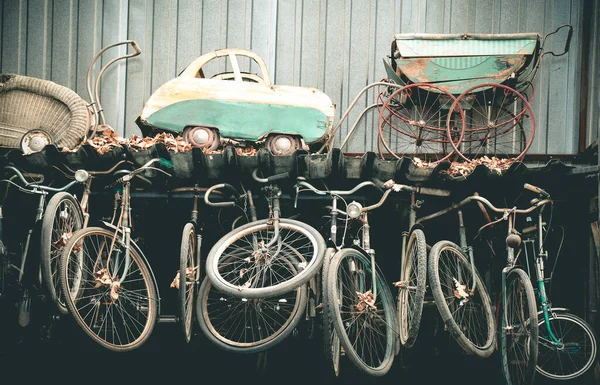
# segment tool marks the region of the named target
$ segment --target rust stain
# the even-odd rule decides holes
[[[403,68],[404,73],[410,78],[414,78],[417,79],[421,82],[428,82],[431,80],[426,73],[426,69],[428,68],[429,63],[431,63],[433,59],[431,58],[419,58],[415,60],[411,60],[409,64]]]

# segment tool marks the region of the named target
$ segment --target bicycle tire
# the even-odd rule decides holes
[[[593,329],[581,318],[569,313],[550,313],[549,319],[554,335],[566,346],[557,349],[548,336],[548,331],[543,314],[538,323],[539,334],[538,357],[536,371],[548,378],[555,380],[570,380],[584,375],[593,365],[596,361],[597,349],[597,341]],[[551,366],[558,366],[562,373],[551,371]],[[574,341],[578,337],[582,338],[578,341]],[[563,360],[563,356],[567,358]]]
[[[495,349],[495,320],[491,305],[491,301],[484,284],[476,268],[474,277],[469,259],[458,245],[450,241],[442,240],[433,245],[429,255],[429,277],[431,289],[438,311],[446,327],[461,348],[468,354],[472,354],[484,358],[489,357]],[[474,279],[476,283],[476,293],[470,293],[466,299],[456,286],[457,282],[469,288]],[[475,317],[482,316],[479,320],[471,321],[471,316]],[[453,267],[457,268],[453,271],[447,271]]]
[[[307,298],[307,291],[305,286],[300,286],[288,293],[269,298],[257,299],[245,299],[219,292],[214,286],[208,277],[204,277],[200,287],[196,304],[196,317],[200,328],[208,339],[219,347],[226,351],[251,354],[264,351],[283,341],[296,327],[302,318],[303,312],[306,306]],[[253,333],[248,334],[244,322],[243,333],[237,333],[229,327],[221,327],[215,324],[211,319],[209,308],[213,303],[219,312],[214,319],[226,320],[234,324],[243,316],[245,320],[250,319],[253,324],[265,326],[264,330],[269,330],[268,321],[275,322],[278,318],[279,313],[284,314],[280,319],[286,319],[276,331],[271,327],[272,332],[264,337],[259,333],[259,340],[253,340],[257,335]],[[259,315],[266,310],[272,310],[267,319],[264,315]],[[290,310],[287,305],[292,298],[296,298]],[[214,300],[210,300],[212,294]],[[232,338],[237,337],[238,341]]]
[[[179,265],[179,311],[181,324],[185,342],[189,343],[192,335],[194,306],[194,302],[197,283],[199,281],[200,267],[198,258],[200,245],[198,245],[194,223],[187,223],[184,227],[182,234]],[[193,279],[188,279],[188,269],[192,269]]]
[[[390,370],[395,355],[397,326],[396,321],[397,314],[394,305],[393,296],[380,271],[376,269],[375,273],[378,291],[372,307],[360,301],[356,305],[357,293],[367,294],[372,287],[369,282],[372,278],[372,272],[371,259],[358,250],[348,248],[338,251],[333,257],[329,266],[327,283],[328,299],[331,315],[336,332],[344,349],[346,357],[361,371],[372,376],[383,376]],[[373,333],[368,336],[362,336],[355,327],[359,318],[363,321],[364,327],[360,329]],[[359,277],[350,277],[354,282],[343,282],[345,270],[345,264],[346,259],[349,267],[348,272]],[[377,344],[365,347],[365,342],[372,342],[376,336],[382,336],[386,339]],[[342,317],[342,313],[357,317],[350,322],[346,316]],[[357,278],[364,281],[358,283]]]
[[[323,339],[324,357],[327,370],[331,369],[334,377],[339,377],[340,371],[340,351],[341,345],[340,340],[335,330],[330,312],[330,307],[328,302],[327,287],[328,272],[330,261],[335,252],[335,249],[331,249],[331,251],[327,251],[324,260],[321,273],[321,288],[323,309],[322,314],[322,325]]]
[[[61,265],[61,281],[66,303],[76,322],[90,338],[106,349],[117,352],[124,352],[136,349],[143,345],[152,333],[158,317],[158,296],[155,279],[143,255],[135,243],[130,241],[130,266],[126,276],[132,280],[122,280],[117,292],[118,299],[110,298],[112,287],[101,284],[96,288],[98,281],[93,276],[104,270],[97,267],[105,267],[112,272],[111,276],[123,276],[120,252],[124,252],[124,246],[118,233],[110,259],[111,265],[105,266],[106,258],[101,258],[100,265],[97,264],[99,251],[101,257],[106,257],[116,233],[97,226],[80,230],[73,235],[65,247]],[[70,278],[71,273],[79,274],[81,271],[84,275],[79,281],[79,287],[73,287]],[[98,237],[94,253],[89,254],[87,246],[94,242],[93,237]],[[120,334],[118,329],[125,324],[126,334]],[[71,267],[73,261],[82,262],[82,266]],[[90,305],[96,307],[93,312],[83,310]],[[138,311],[135,317],[130,315],[128,310]],[[106,306],[106,313],[100,314],[101,306]],[[73,253],[77,254],[75,259],[70,258]],[[113,311],[113,306],[118,309]],[[126,323],[131,320],[131,324]]]
[[[286,270],[286,266],[276,263],[278,259],[270,255],[272,248],[257,257],[255,253],[262,253],[266,251],[255,250],[255,239],[270,240],[269,234],[273,228],[270,220],[261,220],[252,222],[235,229],[223,237],[213,246],[208,255],[206,263],[207,275],[217,290],[228,295],[253,299],[272,297],[289,292],[307,282],[321,268],[325,250],[325,241],[318,231],[307,224],[294,220],[283,218],[280,221],[280,235],[287,230],[284,241],[296,250],[305,248],[308,253],[305,257],[304,267],[296,269],[296,274]],[[260,287],[249,287],[237,284],[243,278],[246,283],[251,283],[256,276],[256,266],[250,263],[259,258],[272,258],[268,264],[269,268],[258,271],[260,275],[269,274],[271,279],[276,279],[276,283]],[[245,247],[250,246],[252,250],[247,250],[235,244],[238,240]],[[272,274],[274,270],[279,266],[285,269]],[[227,264],[222,262],[231,257],[235,259]],[[235,254],[225,252],[231,248]],[[228,281],[225,277],[232,277],[232,282]],[[253,240],[245,239],[248,237],[257,237]],[[268,280],[257,280],[266,284]],[[230,266],[235,270],[225,270]],[[251,277],[246,280],[245,275]],[[288,235],[294,233],[299,235]],[[293,259],[299,262],[298,258]]]
[[[538,351],[538,331],[536,299],[532,284],[526,272],[519,268],[513,268],[506,276],[505,292],[506,306],[501,305],[501,317],[500,344],[502,369],[507,385],[527,385],[532,384],[535,376]],[[520,343],[524,344],[520,347]]]
[[[68,314],[68,309],[62,294],[61,284],[59,271],[60,267],[59,265],[62,253],[66,244],[75,231],[79,230],[83,225],[83,216],[79,204],[73,196],[67,192],[58,192],[49,200],[44,212],[41,230],[40,252],[42,280],[52,302],[56,304],[58,310],[63,314]]]
[[[427,265],[427,259],[426,240],[423,231],[419,229],[415,229],[410,234],[408,241],[406,252],[407,260],[400,262],[405,264],[404,269],[404,275],[400,277],[401,282],[405,283],[408,287],[400,287],[398,298],[398,320],[400,341],[405,348],[409,348],[413,346],[417,338],[420,326],[426,289]],[[411,293],[412,288],[414,288],[414,293]]]

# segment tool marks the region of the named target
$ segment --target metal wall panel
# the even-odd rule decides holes
[[[525,32],[548,33],[564,22],[573,24],[575,32],[570,53],[558,58],[547,56],[535,80],[536,94],[533,104],[536,121],[536,135],[530,153],[567,154],[577,153],[579,116],[579,95],[581,52],[580,41],[583,0],[366,0],[362,1],[340,0],[210,0],[2,0],[0,8],[0,72],[21,74],[49,79],[73,89],[87,100],[86,74],[93,55],[106,45],[125,39],[137,40],[143,54],[113,67],[105,74],[100,91],[108,123],[126,135],[139,133],[134,121],[146,100],[156,88],[178,74],[196,57],[211,50],[228,47],[237,47],[255,50],[263,56],[275,83],[315,87],[321,89],[335,100],[339,118],[363,87],[386,76],[382,60],[388,53],[395,33],[504,33]],[[593,62],[589,68],[588,143],[596,136],[600,112],[598,91],[600,59],[597,39],[592,39],[588,57]],[[360,152],[376,149],[377,113],[368,114],[352,137],[345,151]],[[375,101],[376,90],[372,89],[362,97],[336,136],[339,143],[362,109]],[[109,51],[95,67],[95,72],[116,54],[125,52],[122,48]],[[598,4],[594,2],[595,11],[593,36],[598,36]]]
[[[587,134],[586,136],[587,140],[586,145],[590,145],[593,142],[600,139],[600,39],[597,37],[600,36],[600,2],[591,0],[589,1],[593,4],[591,17],[592,23],[590,34],[590,46],[587,50],[587,56],[583,60],[588,60],[589,66],[587,75],[588,86],[587,117],[586,122]]]

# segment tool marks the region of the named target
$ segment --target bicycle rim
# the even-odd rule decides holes
[[[124,254],[125,250],[124,245],[117,239],[109,259],[109,251],[115,234],[102,228],[88,228],[78,232],[69,240],[62,258],[61,278],[64,292],[70,294],[65,296],[68,307],[76,321],[91,338],[105,348],[115,351],[129,351],[140,347],[151,334],[157,318],[157,294],[151,273],[145,262],[132,243],[130,247],[130,265],[126,276],[123,270],[125,262]],[[120,286],[116,286],[116,281],[120,281]]]
[[[199,298],[196,305],[197,317],[201,329],[209,339],[225,350],[247,353],[255,353],[266,350],[283,340],[295,327],[302,317],[303,311],[306,305],[306,288],[301,286],[290,292],[269,298],[253,299],[235,297],[218,291],[207,277],[203,281],[199,291]],[[289,261],[290,269],[294,269],[293,262]]]
[[[193,307],[196,284],[196,273],[199,268],[196,258],[196,236],[193,223],[187,223],[183,230],[180,250],[179,281],[180,320],[186,344],[191,340],[192,330]]]
[[[43,281],[51,299],[56,304],[59,311],[63,314],[67,314],[68,310],[62,292],[59,269],[60,258],[69,239],[77,230],[81,229],[83,222],[80,208],[77,202],[72,195],[66,192],[59,192],[52,197],[46,207],[42,224],[41,236],[40,253]]]
[[[373,287],[371,261],[361,253],[352,249],[343,249],[334,256],[329,267],[328,278],[328,299],[335,330],[345,351],[346,355],[359,370],[374,376],[381,376],[387,373],[391,367],[395,353],[396,334],[396,313],[391,292],[380,272],[376,270],[377,294],[376,298],[370,297],[370,291]]]
[[[459,247],[450,241],[440,241],[432,247],[430,254],[429,276],[432,293],[438,310],[448,329],[457,342],[466,353],[484,357],[490,356],[494,350],[495,336],[495,323],[491,307],[491,301],[482,280],[476,270],[474,275],[470,262]],[[471,294],[470,289],[476,281],[476,291]]]
[[[236,297],[255,298],[265,298],[289,292],[307,282],[321,267],[325,250],[325,242],[317,230],[301,222],[288,219],[280,219],[279,239],[270,247],[265,246],[274,238],[274,227],[266,220],[253,222],[233,230],[213,246],[207,258],[207,274],[212,283],[219,291]],[[294,261],[298,264],[291,270],[287,261]],[[295,256],[296,252],[301,255],[303,262]]]
[[[549,323],[551,331],[561,344],[557,345],[549,335],[547,322],[542,316],[538,324],[539,332],[538,357],[536,370],[546,377],[556,380],[569,380],[581,376],[591,368],[595,362],[597,347],[597,343],[594,333],[588,324],[579,317],[567,313],[561,314],[549,314]]]
[[[524,271],[518,268],[510,271],[507,275],[505,289],[506,303],[503,310],[501,325],[501,349],[502,369],[508,385],[528,385],[533,382],[538,353],[538,328],[535,296],[531,282]]]
[[[416,229],[410,235],[407,247],[405,264],[399,292],[398,304],[399,333],[401,342],[404,347],[409,348],[413,346],[418,335],[422,313],[424,299],[426,288],[426,280],[427,256],[425,235],[422,230]]]

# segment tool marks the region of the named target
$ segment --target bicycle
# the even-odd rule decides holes
[[[89,197],[91,193],[92,180],[97,176],[110,174],[127,161],[122,160],[109,169],[104,171],[71,170],[68,166],[62,165],[67,171],[55,166],[54,167],[69,178],[73,178],[85,186],[79,203],[74,195],[66,191],[62,191],[55,194],[49,200],[43,215],[41,235],[41,246],[40,250],[41,256],[42,277],[46,287],[47,292],[61,314],[68,314],[68,310],[62,295],[59,271],[59,263],[64,247],[74,232],[82,228],[87,228],[89,221]]]
[[[324,330],[330,330],[330,335],[324,335],[327,354],[328,342],[331,346],[330,355],[334,366],[339,363],[339,351],[336,347],[337,338],[343,347],[345,354],[359,370],[374,376],[381,376],[387,373],[391,367],[397,346],[396,342],[397,338],[396,312],[391,291],[375,262],[375,250],[370,247],[370,227],[367,214],[384,203],[392,190],[390,185],[377,203],[364,207],[357,201],[348,202],[345,211],[338,208],[338,199],[355,193],[362,188],[368,186],[377,187],[375,183],[368,181],[362,182],[350,190],[320,190],[304,180],[299,180],[297,190],[301,191],[299,187],[303,187],[319,195],[328,195],[332,198],[330,236],[331,245],[336,251],[325,264],[326,272],[323,282],[323,300],[326,304],[324,311],[331,320],[335,333],[331,332],[327,319],[324,317]],[[342,214],[350,221],[359,221],[361,225],[361,237],[355,241],[353,248],[337,244],[337,214]]]
[[[210,341],[226,351],[248,354],[263,352],[284,340],[296,327],[302,318],[307,302],[307,289],[302,285],[284,293],[262,298],[249,298],[236,296],[218,291],[207,275],[200,286],[196,303],[196,315],[200,328]],[[258,222],[252,191],[248,190],[241,194],[231,184],[221,183],[208,188],[204,196],[204,201],[208,206],[217,208],[236,207],[240,201],[244,202],[244,212],[249,211],[251,224]],[[282,242],[278,261],[293,274],[297,273],[298,265],[306,262],[303,255],[286,242]],[[233,200],[216,202],[210,199],[213,194],[218,193],[227,198],[223,191],[232,191]],[[224,260],[225,263],[236,260],[237,256],[233,255]],[[257,248],[258,240],[252,239],[252,246]],[[257,278],[257,280],[267,279],[267,275]]]
[[[545,248],[545,244],[552,220],[553,203],[549,193],[537,187],[527,184],[523,187],[538,194],[538,198],[534,198],[532,203],[546,202],[537,206],[537,223],[523,229],[521,233],[524,237],[522,244],[528,275],[536,284],[537,288],[536,293],[539,301],[538,322],[539,335],[538,356],[536,371],[544,376],[554,380],[569,380],[582,376],[594,365],[597,353],[597,341],[593,329],[581,318],[568,312],[568,309],[553,307],[546,290],[546,283],[550,281],[552,277],[547,281],[544,272],[544,262],[548,257],[548,252]],[[550,204],[550,222],[544,222],[544,208]],[[532,251],[535,267],[530,269],[529,247]],[[556,254],[557,259],[560,252],[560,248]],[[535,271],[534,277],[531,270]],[[532,219],[527,217],[528,222]]]
[[[41,289],[41,266],[50,263],[46,259],[49,255],[42,253],[37,253],[40,243],[40,233],[49,233],[48,224],[43,220],[47,196],[50,192],[59,194],[67,190],[77,183],[84,183],[87,176],[84,171],[78,171],[76,179],[59,188],[43,185],[44,179],[43,175],[39,180],[28,181],[20,170],[10,165],[4,168],[15,175],[9,179],[2,179],[0,183],[6,183],[22,192],[39,196],[34,222],[32,227],[28,230],[19,260],[18,265],[12,264],[8,259],[8,253],[2,241],[2,252],[0,256],[4,261],[0,264],[2,282],[0,296],[3,296],[7,278],[12,274],[16,275],[15,284],[19,291],[18,310],[18,322],[20,326],[25,327],[29,325],[33,297],[41,297],[45,294]],[[0,240],[2,237],[2,215],[0,215]],[[41,261],[36,259],[32,262],[31,257],[35,258],[39,255]],[[22,184],[14,183],[16,177]]]
[[[213,286],[221,292],[236,297],[243,297],[251,299],[266,298],[289,292],[307,282],[321,267],[325,250],[325,241],[316,229],[302,222],[286,218],[280,218],[281,209],[280,205],[281,189],[272,182],[290,177],[287,172],[265,178],[258,177],[257,170],[253,170],[253,180],[266,185],[267,198],[269,202],[269,218],[250,222],[233,230],[224,236],[213,246],[208,255],[206,263],[207,274]],[[289,266],[289,262],[297,264],[292,271]],[[299,259],[297,255],[302,255],[303,261]]]
[[[465,353],[482,358],[488,358],[495,350],[496,336],[496,327],[490,297],[476,267],[473,249],[467,242],[466,230],[461,207],[473,201],[490,202],[476,194],[464,199],[459,203],[427,215],[415,220],[415,225],[420,225],[424,222],[456,210],[458,215],[459,245],[449,240],[441,240],[435,243],[430,249],[427,269],[431,292],[436,306],[446,328]],[[421,301],[421,297],[415,296],[415,300]],[[425,269],[421,264],[420,271]]]
[[[408,225],[408,230],[402,232],[401,265],[400,280],[393,284],[399,288],[397,304],[400,343],[406,348],[412,348],[418,336],[427,286],[427,246],[425,234],[422,228],[416,225],[416,212],[424,202],[416,199],[416,194],[420,194],[441,197],[450,195],[449,191],[424,187],[414,187],[402,185],[396,185],[391,187],[411,193],[410,194]]]
[[[158,317],[160,304],[156,279],[142,251],[131,238],[131,199],[130,188],[132,179],[146,170],[153,170],[170,176],[170,174],[152,165],[157,162],[166,167],[173,167],[167,160],[155,158],[135,170],[120,170],[116,172],[125,174],[110,186],[120,185],[122,189],[120,212],[116,225],[103,222],[104,227],[90,227],[77,231],[69,240],[64,249],[60,265],[60,276],[66,304],[77,323],[91,339],[107,349],[118,352],[132,351],[145,343],[151,334]]]
[[[362,188],[374,184],[371,182],[363,182],[349,190],[319,190],[315,187],[307,182],[304,177],[297,177],[295,207],[297,207],[298,198],[301,191],[300,187],[303,186],[319,195],[326,195],[330,196],[332,200],[329,212],[330,218],[330,223],[327,228],[329,229],[328,246],[325,252],[324,260],[319,276],[320,289],[313,292],[315,298],[312,302],[322,304],[321,321],[323,334],[324,354],[327,366],[331,368],[335,377],[339,377],[340,369],[341,344],[330,315],[327,286],[327,280],[330,262],[334,254],[340,250],[345,246],[345,240],[349,220],[345,211],[338,209],[338,204],[339,200],[345,201],[343,197],[348,196],[355,193]],[[338,224],[341,220],[344,224],[344,231],[341,242],[338,241]],[[316,315],[316,309],[307,313]],[[338,219],[340,215],[345,216],[345,219]],[[313,286],[317,286],[316,281]]]
[[[515,219],[517,214],[528,214],[550,202],[546,199],[536,202],[528,209],[506,208],[497,208],[487,199],[476,194],[465,198],[461,202],[439,212],[420,219],[428,219],[459,208],[471,202],[481,203],[480,207],[502,215],[499,219],[489,222],[480,228],[478,234],[485,228],[502,221],[507,221],[506,254],[506,264],[501,273],[500,330],[500,343],[502,370],[507,385],[525,385],[533,382],[538,354],[538,328],[536,302],[533,286],[525,270],[517,264],[518,253],[515,257],[515,249],[519,247],[521,240],[515,228]],[[438,277],[437,287],[444,283],[445,293],[438,289],[438,295],[441,299],[440,304],[446,304],[444,307],[451,317],[459,307],[470,303],[473,298],[471,287],[475,284],[482,287],[481,280],[474,281],[461,279],[461,275],[474,271],[462,249],[448,241],[440,241],[434,245],[430,253],[430,277]],[[441,275],[437,266],[450,266],[434,262],[441,260],[445,253],[452,253],[456,257],[449,259],[460,262],[463,266],[456,266],[454,271]],[[469,331],[478,331],[474,328],[482,323],[466,323],[465,328]],[[454,317],[455,322],[459,322],[462,318]],[[447,305],[443,298],[450,298]],[[488,297],[484,303],[490,303]],[[442,311],[436,299],[440,313]],[[448,322],[454,322],[450,317]]]

